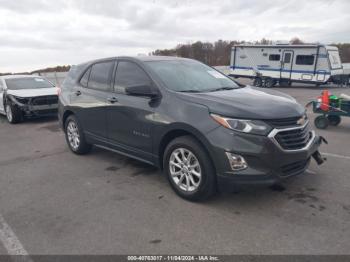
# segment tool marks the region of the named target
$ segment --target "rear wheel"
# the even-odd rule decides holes
[[[192,201],[199,201],[207,199],[215,193],[216,187],[215,171],[210,158],[202,145],[198,143],[195,139],[190,136],[184,136],[175,139],[168,145],[165,151],[164,164],[164,170],[171,186],[178,195],[183,198]]]
[[[276,83],[274,79],[270,78],[266,78],[265,81],[265,87],[270,88],[272,88],[275,84]]]
[[[316,118],[314,122],[315,126],[320,129],[326,129],[328,126],[329,125],[329,121],[327,117],[323,116],[320,116],[316,117]]]
[[[66,140],[72,152],[73,152],[77,154],[85,154],[89,152],[90,152],[92,145],[88,144],[85,139],[83,131],[77,119],[74,115],[70,115],[65,122],[65,130]]]
[[[334,126],[338,126],[341,122],[341,117],[336,115],[331,115],[327,116],[327,117],[330,125]]]
[[[258,77],[254,79],[253,85],[257,87],[261,87],[262,85],[262,79],[259,77]]]
[[[5,108],[6,112],[6,116],[9,123],[14,124],[19,123],[22,119],[22,113],[20,109],[16,106],[9,103],[7,103]]]

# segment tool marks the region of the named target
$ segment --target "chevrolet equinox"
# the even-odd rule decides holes
[[[274,184],[286,178],[304,173],[308,166],[312,155],[318,163],[322,163],[322,158],[318,150],[322,140],[311,128],[304,108],[291,97],[279,92],[251,87],[241,87],[225,75],[206,65],[195,60],[180,58],[143,56],[145,57],[118,57],[93,61],[72,67],[62,86],[59,98],[59,119],[69,147],[76,154],[87,154],[93,145],[116,152],[161,168],[167,177],[171,186],[178,195],[189,200],[202,200],[212,195],[218,190],[227,190],[238,184]]]

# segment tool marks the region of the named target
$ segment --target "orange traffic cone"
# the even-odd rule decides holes
[[[328,90],[324,90],[322,93],[322,97],[321,108],[320,106],[321,110],[325,111],[329,111],[329,92]]]

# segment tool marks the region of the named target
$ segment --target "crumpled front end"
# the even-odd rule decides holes
[[[56,115],[58,110],[58,97],[57,95],[53,95],[34,97],[18,97],[13,95],[9,95],[7,96],[8,102],[9,102],[18,107],[23,113],[23,115],[28,117],[45,116]]]

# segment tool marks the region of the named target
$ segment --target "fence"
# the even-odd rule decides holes
[[[49,80],[49,81],[53,83],[57,86],[61,86],[68,72],[52,72],[48,73],[42,73],[36,74],[42,76]]]

